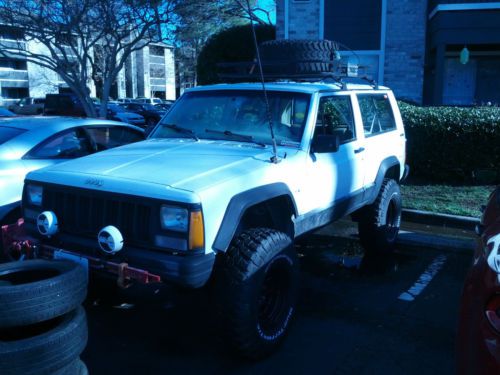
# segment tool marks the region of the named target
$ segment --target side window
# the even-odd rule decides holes
[[[90,154],[92,152],[88,138],[82,129],[77,128],[57,135],[48,139],[31,151],[28,155],[29,158],[42,159],[68,159],[80,157]]]
[[[144,140],[144,134],[138,131],[124,127],[116,126],[111,127],[98,127],[86,128],[86,130],[96,151],[100,151],[112,148],[139,141]]]
[[[315,136],[322,134],[339,135],[341,144],[355,140],[356,138],[351,101],[350,96],[332,96],[330,97],[324,97],[320,99],[319,108],[315,131]]]
[[[360,94],[358,97],[363,124],[365,136],[369,136],[397,129],[390,102],[388,96],[385,94]]]

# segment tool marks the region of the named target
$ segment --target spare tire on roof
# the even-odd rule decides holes
[[[301,61],[305,62],[310,61],[330,61],[334,60],[335,54],[335,43],[328,40],[275,40],[271,41],[267,41],[260,44],[259,49],[262,60],[267,62],[274,61],[281,61],[285,60],[292,61]]]

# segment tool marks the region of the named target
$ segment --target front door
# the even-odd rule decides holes
[[[364,150],[363,145],[364,139],[359,139],[356,130],[352,106],[351,94],[340,94],[336,95],[321,96],[314,135],[314,138],[321,134],[338,135],[340,140],[340,146],[337,151],[327,152],[310,152],[307,169],[310,174],[306,182],[308,194],[310,201],[310,208],[326,208],[334,206],[345,207],[353,204],[356,197],[362,198],[364,174]]]

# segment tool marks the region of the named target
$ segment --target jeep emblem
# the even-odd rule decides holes
[[[92,178],[87,178],[89,179],[85,180],[84,184],[88,185],[92,185],[97,187],[101,187],[103,185],[103,181],[98,179]]]
[[[98,243],[101,250],[109,254],[114,254],[122,250],[123,246],[123,237],[119,229],[113,226],[107,226],[101,230],[98,235]]]

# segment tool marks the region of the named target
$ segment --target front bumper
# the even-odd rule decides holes
[[[69,247],[64,244],[67,239],[61,236],[61,246],[48,245],[39,240],[29,236],[24,231],[24,224],[21,220],[19,224],[14,224],[5,229],[3,235],[16,242],[17,251],[19,251],[19,244],[25,244],[28,240],[29,246],[27,257],[37,256],[52,258],[55,251],[62,251],[88,260],[89,266],[92,272],[104,274],[120,274],[120,268],[126,265],[129,279],[145,283],[161,281],[174,283],[188,288],[199,288],[206,284],[211,275],[215,260],[215,253],[203,253],[184,255],[176,255],[152,250],[135,248],[127,248],[114,255],[107,255],[95,249],[95,241],[82,238],[78,238],[78,245]],[[75,243],[74,236],[70,242]]]

